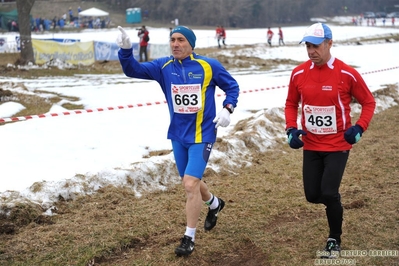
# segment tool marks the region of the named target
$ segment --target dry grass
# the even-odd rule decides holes
[[[15,67],[7,66],[5,63],[15,64],[19,57],[19,55],[11,53],[1,53],[2,61],[0,67],[0,76],[4,76],[24,78],[35,78],[39,76],[69,76],[85,74],[119,74],[122,72],[119,61],[96,61],[93,65],[89,66],[75,66],[69,69],[60,69],[54,66],[46,69],[38,69],[34,68],[30,69],[23,69]]]
[[[35,90],[35,94],[29,93],[26,89],[23,83],[0,82],[0,90],[8,92],[7,96],[0,98],[0,103],[8,101],[18,102],[26,108],[13,115],[14,117],[34,115],[38,115],[43,114],[48,112],[54,104],[58,103],[63,100],[67,100],[68,102],[62,104],[61,106],[68,110],[84,109],[84,106],[81,104],[74,104],[75,101],[79,101],[79,98],[60,94],[59,93],[51,92],[40,90]],[[16,88],[24,90],[23,92],[13,91],[9,90],[10,86],[14,89]],[[42,97],[43,94],[46,97]]]

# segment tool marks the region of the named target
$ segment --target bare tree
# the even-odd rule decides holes
[[[17,9],[18,13],[18,22],[20,37],[20,42],[21,52],[20,57],[18,60],[18,64],[25,65],[30,62],[34,63],[34,56],[32,44],[31,33],[31,28],[30,13],[33,6],[36,0],[16,0]]]

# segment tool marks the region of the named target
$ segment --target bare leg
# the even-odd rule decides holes
[[[203,202],[203,199],[208,200],[211,196],[205,183],[199,179],[193,176],[185,175],[183,178],[183,184],[186,194],[186,210],[187,226],[191,228],[196,228],[197,224],[200,214]]]
[[[203,203],[204,202],[209,201],[211,197],[211,193],[209,191],[208,187],[205,182],[204,183],[201,179],[200,184],[200,190]]]

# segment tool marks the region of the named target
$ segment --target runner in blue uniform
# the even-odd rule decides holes
[[[210,193],[207,186],[202,179],[213,145],[216,140],[218,126],[227,127],[230,123],[230,116],[236,106],[239,93],[239,86],[236,81],[217,60],[199,55],[193,52],[196,42],[196,36],[192,30],[184,26],[177,26],[170,33],[170,46],[173,56],[160,58],[149,62],[140,63],[134,59],[132,45],[129,37],[123,28],[119,26],[120,33],[117,38],[117,43],[120,48],[118,55],[123,70],[126,76],[131,77],[157,81],[160,85],[166,99],[170,115],[170,123],[167,136],[171,141],[178,171],[182,179],[182,183],[186,193],[186,230],[180,244],[175,250],[176,255],[181,256],[190,255],[194,249],[195,233],[203,201],[208,205],[208,212],[203,229],[209,231],[216,225],[218,214],[223,208],[225,204],[223,200]],[[225,97],[221,111],[216,114],[215,95],[216,86],[225,92]]]

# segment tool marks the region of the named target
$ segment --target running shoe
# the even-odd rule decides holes
[[[219,202],[219,206],[216,209],[212,210],[209,207],[208,209],[208,213],[205,220],[204,229],[207,231],[211,230],[212,228],[216,226],[218,215],[220,211],[224,208],[225,203],[222,199],[218,198]]]
[[[175,254],[178,256],[187,256],[191,254],[194,250],[194,242],[192,241],[192,237],[190,237],[186,235],[185,234],[181,240],[181,244],[175,250]]]
[[[326,254],[322,256],[321,257],[321,258],[334,259],[339,258],[341,249],[336,239],[330,238],[328,238],[327,241],[326,246],[324,250]]]

